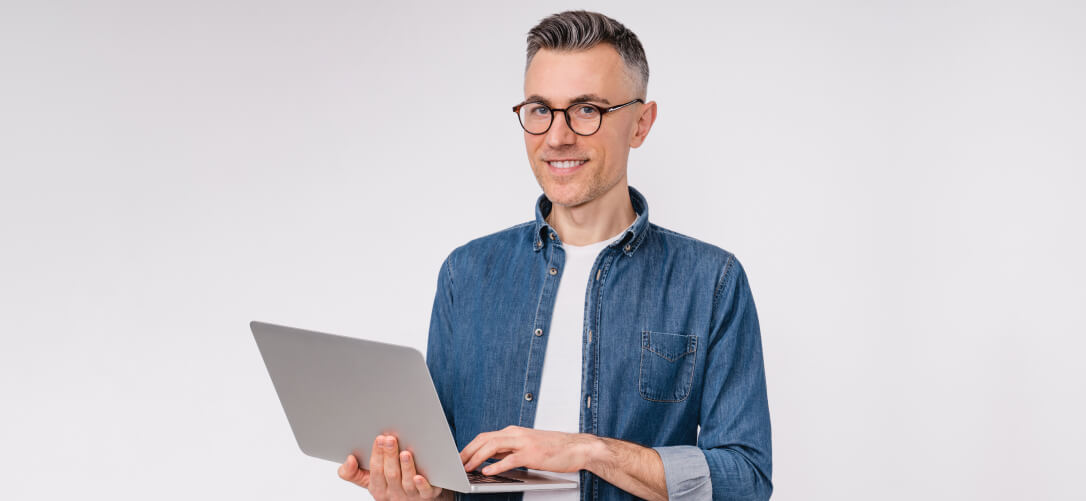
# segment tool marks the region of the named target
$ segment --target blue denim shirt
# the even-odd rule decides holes
[[[646,199],[632,187],[628,190],[637,218],[623,236],[599,253],[586,289],[581,368],[581,389],[580,431],[652,447],[663,460],[669,499],[767,500],[771,492],[771,434],[759,326],[745,271],[730,252],[649,223]],[[555,296],[562,276],[564,254],[559,236],[544,220],[552,205],[543,195],[536,202],[535,220],[472,241],[454,250],[441,266],[429,333],[427,363],[458,447],[462,449],[478,434],[514,425],[532,428],[538,401],[538,392]],[[630,495],[587,471],[581,471],[581,500],[634,499]],[[520,494],[462,496],[466,499],[521,499]]]

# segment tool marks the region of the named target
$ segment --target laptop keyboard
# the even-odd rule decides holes
[[[506,477],[499,475],[488,476],[476,471],[467,472],[470,483],[521,483],[524,481]]]

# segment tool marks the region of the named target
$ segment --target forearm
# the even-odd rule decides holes
[[[626,441],[590,435],[590,452],[586,456],[586,463],[583,469],[587,470],[613,485],[637,497],[652,501],[668,499],[668,495],[665,472],[662,460],[655,450]]]

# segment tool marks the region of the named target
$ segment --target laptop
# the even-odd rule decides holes
[[[510,492],[577,488],[576,482],[524,469],[514,469],[495,476],[485,476],[478,472],[465,473],[459,453],[422,354],[413,348],[253,321],[250,326],[297,443],[304,454],[341,464],[348,454],[353,454],[361,465],[368,465],[374,439],[380,434],[397,435],[401,449],[413,451],[417,469],[432,485],[462,493]]]

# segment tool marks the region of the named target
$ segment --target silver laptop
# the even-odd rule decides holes
[[[413,348],[322,333],[254,321],[250,326],[298,445],[305,454],[341,464],[348,454],[354,454],[361,465],[368,465],[373,442],[378,434],[393,434],[398,437],[401,449],[411,450],[415,456],[417,469],[432,485],[464,493],[505,492],[575,488],[578,483],[518,468],[492,477],[476,472],[466,473],[430,375],[421,353]]]

